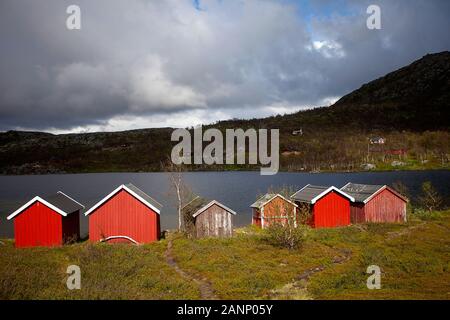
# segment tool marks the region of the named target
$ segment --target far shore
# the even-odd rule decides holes
[[[396,168],[389,168],[366,170],[315,170],[311,171],[305,170],[288,170],[280,169],[278,173],[294,173],[317,174],[337,174],[360,173],[379,173],[386,172],[384,173],[393,172],[412,172],[435,171],[450,171],[450,164],[449,166],[437,167],[432,167]],[[162,173],[166,171],[154,170],[134,170],[87,170],[85,171],[63,171],[41,172],[13,173],[8,172],[4,173],[0,173],[0,176],[11,176],[56,175],[90,174],[98,174],[102,173],[106,174],[123,173]],[[185,170],[184,173],[197,173],[220,172],[259,172],[259,168],[226,169],[220,170],[205,170],[203,168],[200,170]]]

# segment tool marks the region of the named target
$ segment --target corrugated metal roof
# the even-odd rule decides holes
[[[382,188],[386,186],[382,185],[372,185],[362,184],[348,183],[348,184],[341,188],[341,190],[350,195],[354,197],[356,202],[364,202],[374,194],[380,190]]]
[[[249,207],[256,208],[261,208],[265,203],[269,201],[276,196],[276,194],[268,193],[262,196]]]
[[[183,216],[186,215],[193,215],[200,209],[206,205],[211,201],[201,197],[198,196],[192,200],[185,205],[182,209]]]
[[[297,204],[296,204],[290,200],[280,194],[267,193],[259,198],[259,199],[250,206],[252,208],[257,208],[259,209],[267,203],[271,201],[276,197],[279,197],[284,200],[288,202],[297,207]]]
[[[137,187],[130,183],[124,185],[143,199],[152,205],[160,210],[164,206],[161,204],[157,201],[141,190]]]
[[[53,210],[64,216],[68,216],[67,215],[82,209],[84,208],[84,206],[70,197],[60,191],[55,194],[49,195],[45,197],[36,196],[25,204],[20,207],[7,217],[7,220],[10,220],[21,213],[37,201],[39,201]]]
[[[63,193],[62,192],[58,192],[58,193],[43,197],[41,198],[68,214],[83,209],[84,207],[79,203]]]
[[[201,214],[207,210],[211,207],[215,205],[234,215],[238,214],[233,210],[221,203],[216,200],[212,200],[212,201],[207,202],[207,204],[202,206],[195,211],[192,215],[194,218]]]
[[[297,201],[311,203],[312,200],[319,195],[331,187],[327,186],[325,186],[309,185],[309,184],[304,187],[292,195],[291,198]]]

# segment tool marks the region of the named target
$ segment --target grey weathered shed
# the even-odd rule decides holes
[[[211,201],[198,197],[183,207],[183,214],[191,216],[193,220],[194,234],[197,238],[208,237],[212,236],[217,237],[230,237],[233,233],[233,217],[237,213],[226,206],[215,200],[211,200]]]

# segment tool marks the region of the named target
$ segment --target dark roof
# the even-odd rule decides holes
[[[260,209],[263,206],[268,202],[269,202],[276,197],[280,197],[286,201],[290,202],[291,203],[295,206],[298,206],[290,200],[281,195],[282,194],[267,193],[256,200],[250,207],[252,208],[256,208]]]
[[[348,184],[341,188],[341,190],[353,196],[354,197],[356,202],[364,202],[382,188],[385,186],[383,185],[370,185],[362,184],[348,183]]]
[[[256,200],[250,207],[255,208],[261,208],[261,206],[265,204],[265,203],[269,201],[276,196],[276,194],[268,193],[266,194],[265,194]]]
[[[84,206],[59,190],[56,194],[49,195],[44,197],[36,196],[25,204],[16,209],[12,214],[7,217],[8,221],[9,220],[20,214],[30,206],[34,204],[37,200],[38,201],[51,208],[53,210],[64,216],[68,215],[84,208]]]
[[[309,184],[304,187],[292,195],[291,198],[297,201],[310,203],[313,199],[331,187],[327,186],[325,186],[309,185]]]
[[[309,184],[304,187],[292,195],[291,198],[296,201],[308,203],[313,204],[323,196],[330,192],[334,192],[338,193],[347,198],[351,201],[355,201],[354,197],[347,193],[333,186],[323,186],[311,185]]]
[[[365,203],[374,195],[379,191],[384,188],[388,189],[399,197],[408,202],[407,198],[385,185],[371,185],[363,184],[349,183],[340,189],[350,195],[354,197],[356,202]]]
[[[126,187],[135,193],[140,197],[155,207],[160,210],[163,206],[159,202],[154,199],[137,187],[130,183],[124,185],[126,186]]]
[[[63,193],[59,191],[58,193],[43,197],[41,198],[43,199],[61,210],[69,214],[82,209],[85,207],[78,202]]]
[[[184,206],[183,206],[181,210],[182,210],[183,216],[188,214],[192,216],[193,215],[200,209],[206,205],[211,201],[201,197],[199,197],[198,196],[189,202]]]

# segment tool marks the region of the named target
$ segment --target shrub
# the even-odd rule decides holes
[[[286,248],[290,250],[297,249],[303,244],[306,239],[307,235],[309,231],[309,227],[302,225],[295,227],[290,224],[285,225],[278,223],[272,225],[266,229],[266,239],[271,245]]]
[[[422,183],[422,194],[418,197],[418,201],[420,206],[427,209],[430,213],[434,210],[440,209],[443,202],[442,198],[435,188],[433,186],[430,181],[429,181]]]
[[[305,225],[310,223],[312,218],[312,211],[310,207],[312,205],[305,203],[301,203],[297,209],[297,222]]]
[[[432,211],[426,210],[422,208],[417,208],[412,211],[412,214],[421,220],[425,220],[423,221],[429,220],[433,220],[438,219],[442,217],[442,215],[441,213],[436,211]]]

